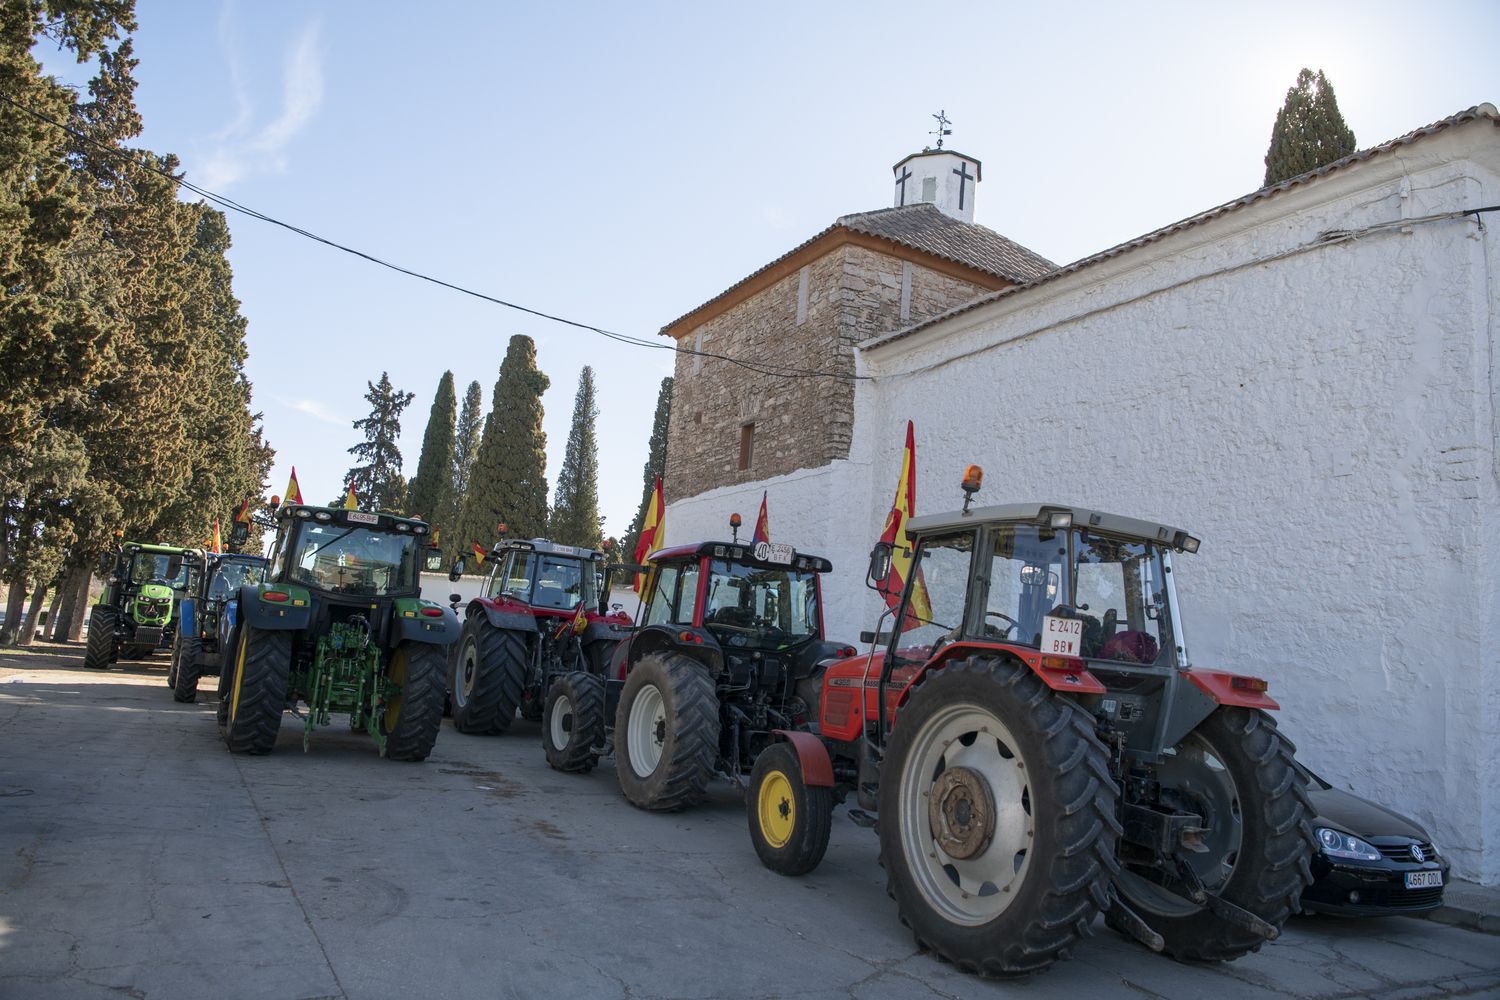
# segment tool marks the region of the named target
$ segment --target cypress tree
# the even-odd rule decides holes
[[[602,536],[598,507],[598,463],[595,421],[597,414],[593,369],[585,364],[580,373],[569,437],[563,463],[558,475],[550,529],[553,540],[566,544],[594,548],[599,548]]]
[[[1316,74],[1305,68],[1300,71],[1295,85],[1288,90],[1284,104],[1277,114],[1265,162],[1266,170],[1263,185],[1269,186],[1318,168],[1353,153],[1356,148],[1354,134],[1345,122],[1339,110],[1333,88],[1320,69]]]
[[[371,405],[370,416],[352,422],[354,427],[364,432],[366,440],[349,448],[348,452],[365,463],[351,468],[344,478],[344,492],[352,485],[362,507],[369,510],[401,511],[407,495],[406,482],[401,472],[402,458],[396,442],[400,433],[400,416],[415,394],[394,389],[386,371],[378,383],[367,383],[368,390],[364,397]]]
[[[540,398],[551,382],[536,366],[535,344],[528,336],[512,336],[494,388],[491,409],[485,423],[459,521],[458,547],[465,553],[473,541],[487,547],[495,540],[497,524],[506,523],[509,535],[526,538],[544,534],[547,525],[546,438],[542,428],[543,406]]]
[[[651,500],[656,478],[665,474],[665,468],[673,382],[671,376],[662,380],[659,392],[648,449],[648,458],[644,467],[642,499],[635,516],[627,532],[620,550],[624,559],[630,559],[636,547]]]
[[[483,417],[481,384],[476,380],[469,384],[456,428],[451,477],[452,484],[451,491],[452,506],[447,517],[448,532],[443,535],[445,555],[450,559],[469,551],[469,541],[459,537],[458,529],[468,492],[481,438]]]
[[[412,515],[424,517],[432,524],[453,527],[449,513],[453,500],[452,468],[454,463],[455,427],[457,405],[452,371],[445,371],[440,380],[430,412],[416,473],[410,485],[407,509]]]

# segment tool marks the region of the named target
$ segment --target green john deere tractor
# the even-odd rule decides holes
[[[234,599],[234,632],[222,643],[227,655],[219,680],[219,719],[230,751],[265,755],[275,747],[283,713],[305,702],[303,748],[307,750],[314,727],[329,724],[333,713],[348,714],[350,730],[368,732],[384,758],[419,762],[429,755],[441,724],[445,691],[446,647],[458,637],[460,626],[452,609],[420,598],[420,569],[441,569],[442,553],[428,544],[428,524],[384,513],[290,504],[279,507],[270,523],[276,530],[266,582],[245,584]]]
[[[180,598],[195,587],[205,559],[202,550],[125,541],[116,549],[100,556],[99,572],[106,582],[101,598],[91,611],[83,666],[92,669],[104,669],[119,659],[141,659],[160,649],[171,649],[175,636]]]

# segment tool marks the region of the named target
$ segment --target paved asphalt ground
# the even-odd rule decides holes
[[[1300,917],[1260,953],[1223,966],[1183,966],[1151,953],[1103,928],[1068,961],[1022,984],[980,982],[917,952],[884,892],[874,836],[837,813],[829,857],[813,875],[795,881],[764,871],[753,854],[738,793],[721,784],[709,804],[676,816],[646,815],[622,800],[610,765],[584,778],[553,773],[544,764],[536,725],[520,723],[504,738],[466,737],[445,727],[427,764],[381,761],[366,738],[324,729],[304,756],[298,721],[287,716],[275,755],[231,757],[219,740],[211,704],[177,705],[165,687],[163,659],[96,674],[81,670],[77,649],[43,646],[32,652],[0,652],[0,997],[21,1000],[296,998],[699,997],[911,998],[948,997],[1386,998],[1500,996],[1500,945],[1493,936],[1404,917],[1362,922]]]

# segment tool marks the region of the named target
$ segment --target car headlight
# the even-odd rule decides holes
[[[1358,838],[1330,828],[1319,827],[1314,830],[1320,847],[1323,853],[1331,857],[1368,861],[1378,861],[1381,857],[1380,852],[1370,844]]]

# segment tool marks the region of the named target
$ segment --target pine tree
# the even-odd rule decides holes
[[[593,369],[585,364],[580,373],[569,437],[563,463],[558,475],[549,537],[564,544],[598,549],[603,533],[598,508],[598,461],[595,422],[597,415]]]
[[[512,336],[495,385],[490,412],[486,420],[459,521],[458,544],[464,552],[473,541],[485,546],[495,541],[497,524],[506,523],[510,535],[524,538],[542,535],[547,527],[546,436],[542,429],[542,396],[551,382],[536,366],[535,344],[528,336]]]
[[[659,392],[648,449],[648,458],[644,468],[643,496],[637,512],[627,532],[620,550],[623,559],[629,560],[634,553],[652,497],[655,481],[658,476],[664,476],[665,468],[673,382],[671,376],[662,380]]]
[[[1277,114],[1265,162],[1266,170],[1263,185],[1269,186],[1318,168],[1355,152],[1355,135],[1345,122],[1339,110],[1333,88],[1320,69],[1316,74],[1305,68],[1300,71],[1295,85],[1288,90],[1284,104]]]
[[[351,468],[344,478],[344,492],[353,486],[362,507],[369,510],[402,511],[407,494],[406,483],[401,471],[402,459],[397,443],[400,433],[400,416],[415,394],[394,389],[385,371],[378,383],[367,383],[368,390],[364,398],[372,405],[369,416],[353,422],[354,428],[364,431],[365,441],[348,448],[348,452],[364,463]]]
[[[452,505],[452,469],[454,460],[456,404],[453,372],[445,371],[439,382],[424,435],[416,474],[411,481],[406,509],[414,516],[425,517],[432,525],[453,527],[447,513]]]

